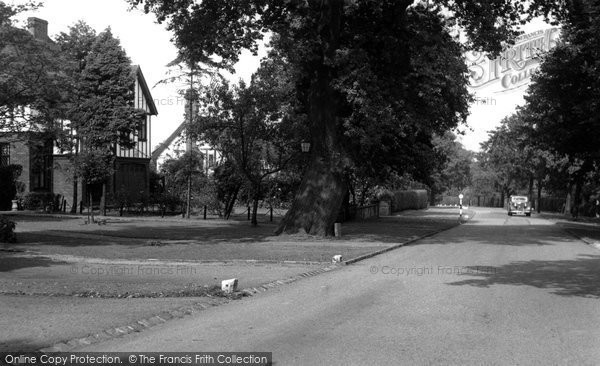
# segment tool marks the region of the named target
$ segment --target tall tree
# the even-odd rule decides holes
[[[69,28],[68,33],[62,32],[57,38],[57,43],[65,56],[70,62],[70,66],[67,71],[71,81],[71,86],[68,101],[69,109],[73,112],[79,109],[84,99],[83,71],[85,70],[87,58],[97,37],[95,30],[83,21],[80,21]],[[73,161],[78,161],[79,148],[80,142],[76,133],[69,126],[65,126],[58,138],[59,147],[68,154]],[[78,177],[75,171],[73,173],[73,191],[71,213],[75,213],[79,202],[78,195]],[[70,113],[69,119],[78,118],[74,113]],[[76,122],[75,125],[82,124]]]
[[[573,205],[576,210],[581,202],[582,187],[588,174],[600,161],[600,146],[595,136],[600,127],[600,106],[598,102],[600,95],[600,17],[600,6],[596,1],[582,0],[567,1],[570,10],[564,19],[562,42],[545,57],[539,71],[534,77],[526,98],[527,104],[526,108],[530,125],[535,127],[535,139],[538,145],[560,156],[567,156],[572,164],[570,187],[573,187]]]
[[[0,4],[0,129],[7,131],[21,132],[46,131],[52,130],[55,120],[60,118],[63,112],[61,108],[65,97],[64,92],[69,83],[62,70],[66,61],[62,56],[59,48],[52,43],[49,38],[43,39],[36,38],[25,29],[20,28],[14,19],[16,15],[22,12],[36,9],[41,5],[31,2],[18,6],[7,5],[4,1]],[[37,113],[30,113],[34,109]]]
[[[144,118],[145,114],[143,110],[134,108],[134,89],[135,81],[130,60],[122,48],[118,39],[114,38],[109,28],[98,35],[85,59],[85,66],[82,71],[78,90],[83,97],[71,110],[71,126],[76,132],[81,145],[81,152],[74,161],[76,174],[84,179],[84,183],[90,188],[92,184],[102,183],[102,193],[101,203],[105,201],[105,187],[106,179],[114,173],[114,160],[117,144],[126,148],[134,147],[132,136],[138,124]],[[95,162],[103,162],[95,166]]]
[[[468,96],[461,44],[451,34],[451,26],[460,26],[468,37],[468,47],[496,52],[501,50],[503,42],[517,34],[514,28],[524,20],[522,13],[529,11],[533,14],[561,14],[561,7],[552,8],[553,1],[533,0],[528,10],[522,2],[503,0],[476,2],[468,0],[444,0],[416,3],[412,0],[388,0],[378,1],[356,0],[322,0],[292,1],[240,0],[223,2],[216,0],[193,1],[129,0],[134,5],[143,5],[146,12],[154,12],[175,34],[175,42],[181,53],[192,59],[205,59],[216,54],[223,67],[231,67],[237,60],[242,47],[254,50],[266,31],[272,34],[271,46],[279,51],[297,72],[296,85],[299,97],[306,107],[311,138],[311,160],[293,204],[278,231],[292,233],[302,229],[309,233],[323,235],[332,233],[334,223],[347,191],[346,168],[369,161],[378,171],[388,167],[391,171],[414,170],[431,155],[420,151],[432,151],[432,133],[442,133],[464,121],[467,113]]]

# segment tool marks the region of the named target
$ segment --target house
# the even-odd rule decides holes
[[[169,152],[173,152],[177,155],[183,152],[187,149],[184,137],[186,122],[182,122],[165,140],[156,146],[151,155],[151,164],[154,170],[158,170],[158,164],[163,162],[165,157],[164,155]],[[202,154],[202,165],[207,176],[212,174],[222,160],[222,156],[221,152],[206,142],[200,142],[194,141],[191,146]]]
[[[19,180],[24,188],[24,194],[33,192],[52,193],[61,197],[60,202],[65,204],[68,211],[73,205],[77,206],[90,192],[95,202],[100,199],[101,187],[92,187],[89,193],[80,181],[75,185],[72,170],[72,166],[69,156],[54,147],[52,140],[40,143],[38,139],[31,139],[31,133],[25,132],[5,133],[0,136],[0,165],[17,164],[22,166],[23,170]],[[135,77],[134,94],[134,107],[146,111],[145,118],[141,120],[132,138],[135,143],[134,147],[129,149],[118,145],[114,147],[115,154],[114,173],[106,187],[106,192],[113,195],[118,192],[126,195],[133,201],[140,200],[149,193],[149,181],[151,150],[151,118],[158,114],[157,109],[140,67],[132,65],[132,73]],[[51,42],[48,36],[48,21],[36,18],[29,18],[29,31],[37,39],[44,42]],[[74,190],[77,190],[78,202],[73,202]]]
[[[140,66],[134,65],[131,70],[135,77],[134,96],[134,107],[146,111],[145,119],[141,121],[132,137],[135,144],[133,148],[125,148],[119,145],[115,147],[114,173],[107,183],[106,192],[110,197],[118,194],[127,196],[133,202],[140,201],[149,194],[149,181],[151,154],[151,133],[152,117],[158,114],[155,104],[142,72]],[[56,150],[52,157],[53,163],[52,192],[66,199],[68,208],[72,205],[73,192],[75,188],[73,184],[72,165],[68,156]],[[91,192],[94,202],[99,201],[101,196],[101,185],[91,186],[92,192],[87,191],[87,187],[79,182],[77,189],[79,193],[78,200],[86,202],[86,198]]]
[[[202,166],[206,175],[211,175],[222,160],[222,155],[220,151],[206,142],[187,140],[185,136],[185,132],[188,121],[189,113],[185,113],[185,118],[171,134],[162,142],[156,146],[151,155],[151,163],[154,170],[158,170],[158,165],[164,161],[166,153],[173,152],[177,156],[182,153],[193,149],[201,153],[202,161]],[[186,99],[184,111],[190,110],[189,101]],[[194,114],[199,113],[197,104],[194,102],[193,110],[195,110]]]

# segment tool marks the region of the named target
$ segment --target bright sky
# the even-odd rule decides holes
[[[515,111],[517,106],[524,104],[524,96],[526,92],[528,83],[524,83],[519,87],[506,91],[502,91],[498,84],[471,90],[474,95],[475,101],[471,104],[470,109],[471,113],[467,120],[468,128],[465,135],[459,138],[459,139],[467,150],[480,151],[480,143],[484,142],[488,137],[488,132],[495,129],[503,118],[511,114]],[[537,19],[532,22],[524,26],[522,30],[527,34],[541,30],[545,30],[552,27],[540,19]]]
[[[171,35],[164,26],[156,23],[154,14],[146,14],[136,9],[129,11],[128,3],[124,0],[44,0],[44,7],[37,11],[23,14],[22,19],[33,16],[47,20],[49,24],[49,34],[52,38],[61,32],[66,32],[70,26],[79,20],[83,20],[99,32],[110,26],[114,36],[120,39],[122,45],[134,64],[140,65],[151,91],[159,113],[153,120],[151,140],[152,146],[156,146],[170,135],[182,121],[184,102],[176,90],[182,86],[174,85],[155,84],[166,76],[167,69],[165,65],[176,57],[176,49],[170,41]],[[461,141],[466,148],[475,151],[479,150],[479,144],[487,139],[487,132],[495,128],[502,118],[512,113],[517,105],[522,104],[525,86],[508,92],[498,93],[490,88],[477,89],[476,100],[472,105],[465,136],[461,137]],[[259,59],[245,52],[236,68],[236,74],[233,79],[243,78],[247,81],[254,70],[258,67]],[[540,21],[528,25],[523,29],[527,32],[550,27]],[[22,4],[27,0],[3,0],[10,4]]]

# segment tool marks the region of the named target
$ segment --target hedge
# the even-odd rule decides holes
[[[47,206],[52,204],[57,205],[57,196],[51,193],[45,192],[31,192],[26,194],[23,200],[23,205],[24,209],[29,210],[43,210]]]
[[[392,211],[394,212],[411,209],[424,209],[428,207],[429,199],[429,194],[427,190],[421,189],[415,190],[405,190],[392,192],[388,190],[383,190],[378,196],[379,201],[391,201]]]

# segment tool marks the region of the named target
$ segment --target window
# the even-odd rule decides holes
[[[147,139],[147,128],[146,117],[144,116],[138,123],[137,128],[137,133],[139,142],[140,141],[146,141]]]
[[[44,145],[32,147],[30,149],[30,189],[33,191],[50,191],[52,183],[52,143],[48,143]]]
[[[8,143],[0,143],[0,165],[1,167],[5,167],[9,165],[10,163],[10,144]]]

